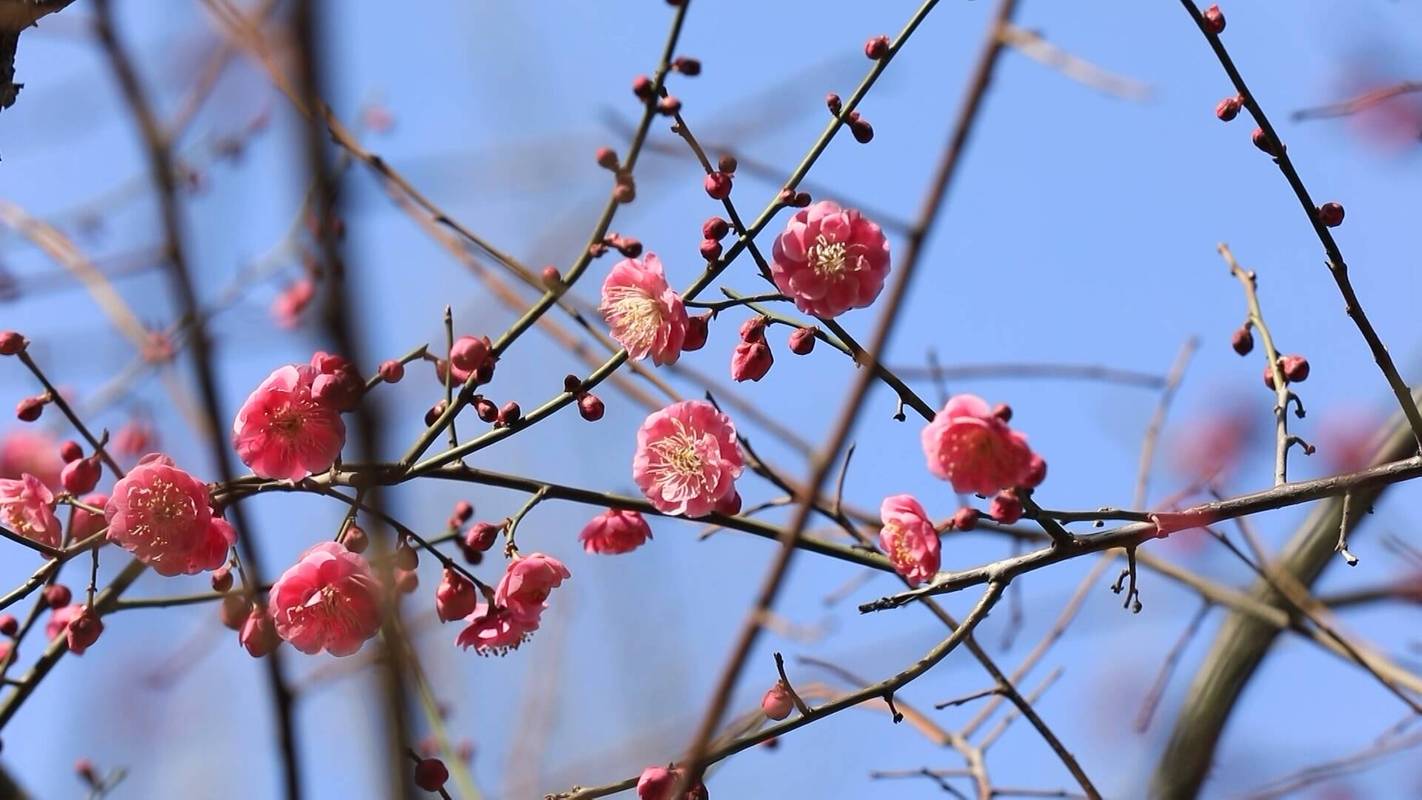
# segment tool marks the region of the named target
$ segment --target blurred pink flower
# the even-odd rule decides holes
[[[940,540],[932,522],[919,502],[910,495],[901,494],[887,497],[881,503],[880,516],[883,524],[879,536],[880,547],[888,555],[896,570],[913,586],[932,579],[940,567]]]
[[[133,458],[157,450],[158,439],[157,434],[152,425],[145,420],[133,419],[120,426],[114,434],[108,449],[111,454],[126,458]]]
[[[833,201],[820,201],[794,214],[784,232],[774,241],[771,271],[775,283],[782,293],[792,298],[799,310],[821,317],[835,317],[850,309],[868,307],[881,292],[890,267],[889,246],[880,226],[862,217],[857,210],[843,209]]]
[[[27,473],[16,479],[0,479],[0,521],[12,531],[32,541],[51,547],[59,547],[62,527],[53,512],[54,494],[36,477]]]
[[[295,481],[329,469],[339,455],[345,440],[345,426],[336,407],[317,401],[312,392],[313,381],[320,375],[314,367],[287,365],[276,370],[249,396],[239,411],[233,426],[233,443],[242,461],[260,477]]]
[[[81,508],[75,507],[69,524],[70,542],[78,542],[90,538],[106,527],[107,522],[103,513],[92,513]],[[103,510],[109,501],[109,495],[102,493],[91,493],[80,498],[81,502]]]
[[[269,604],[278,635],[304,653],[314,654],[324,649],[332,655],[343,656],[355,653],[365,641],[375,635],[381,624],[380,589],[365,559],[333,541],[324,541],[305,551],[297,562],[283,573],[273,585],[269,594]]]
[[[744,467],[733,423],[710,403],[698,400],[675,403],[649,415],[638,430],[633,469],[634,480],[653,506],[664,513],[700,517],[713,511],[718,503],[736,492],[734,482]]]
[[[920,435],[929,471],[938,477],[950,481],[956,492],[970,492],[986,496],[1008,488],[1029,484],[1038,476],[1032,452],[1024,435],[1011,429],[981,398],[968,394],[953,396]]]
[[[275,298],[270,309],[271,316],[278,326],[285,329],[293,329],[299,325],[301,316],[314,298],[316,288],[315,283],[309,276],[305,276],[286,286]]]
[[[560,586],[563,580],[570,578],[570,572],[561,561],[542,553],[534,553],[527,556],[516,557],[510,561],[495,591],[495,603],[509,612],[517,620],[536,624],[546,606],[546,601],[552,589]]]
[[[610,508],[589,521],[580,533],[579,538],[587,552],[602,554],[618,554],[630,552],[641,545],[652,536],[650,527],[640,513],[630,510]]]
[[[171,459],[161,454],[149,454],[115,486],[105,508],[105,517],[108,523],[108,538],[162,575],[193,574],[222,566],[236,538],[235,530],[224,519],[213,517],[207,485],[175,466]]]
[[[650,355],[654,364],[663,365],[676,362],[682,349],[689,323],[682,299],[667,283],[661,261],[655,254],[649,253],[637,259],[624,259],[613,266],[602,286],[600,310],[611,329],[612,335],[627,351],[632,360],[641,360]]]
[[[1239,463],[1256,440],[1261,430],[1260,423],[1264,418],[1249,409],[1242,402],[1226,401],[1214,405],[1206,414],[1182,425],[1179,433],[1172,437],[1172,467],[1193,484],[1206,484],[1225,478]]]
[[[59,487],[59,478],[63,463],[57,452],[58,444],[46,434],[29,429],[15,429],[0,437],[0,478],[18,478],[25,473],[32,474],[51,489]]]

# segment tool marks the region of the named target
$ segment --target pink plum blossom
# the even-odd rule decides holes
[[[888,496],[882,501],[880,513],[882,524],[879,539],[881,548],[888,555],[896,570],[913,586],[931,580],[940,567],[940,541],[934,526],[920,503],[909,494]]]
[[[468,625],[456,638],[456,644],[466,649],[472,646],[480,655],[501,654],[517,648],[538,628],[539,619],[524,620],[514,616],[508,609],[492,607],[481,601],[467,619]]]
[[[682,299],[667,283],[661,261],[655,254],[649,253],[637,259],[625,259],[614,265],[602,286],[600,310],[611,329],[612,335],[628,352],[630,359],[640,360],[650,356],[654,364],[663,365],[676,362],[683,347],[689,323]]]
[[[351,655],[378,632],[381,622],[380,589],[365,558],[348,550],[340,543],[326,540],[307,550],[298,561],[281,575],[271,588],[268,603],[278,635],[304,653],[311,654],[324,650],[335,656]]]
[[[61,526],[53,512],[54,496],[48,487],[35,476],[25,472],[19,479],[0,479],[0,521],[12,531],[30,540],[49,547],[58,547],[60,543]]]
[[[288,365],[276,370],[249,396],[239,411],[233,426],[233,443],[242,461],[260,477],[295,481],[330,468],[339,456],[345,440],[345,427],[337,408],[317,400],[313,393],[313,382],[322,375],[315,367]]]
[[[953,396],[920,435],[929,471],[938,477],[950,481],[955,492],[970,492],[986,496],[1003,489],[1031,484],[1035,477],[1045,474],[1045,463],[1038,465],[1033,462],[1033,454],[1024,435],[1011,429],[981,398],[968,394]]]
[[[652,537],[650,527],[640,513],[629,510],[612,508],[596,516],[583,528],[579,538],[587,552],[602,554],[618,554],[630,552]]]
[[[163,575],[192,574],[221,567],[226,561],[229,550],[237,538],[234,529],[224,520],[213,515],[207,485],[177,467],[169,457],[151,453],[116,484],[104,507],[108,528],[108,538]]]
[[[561,585],[562,581],[570,577],[570,572],[561,561],[542,553],[534,553],[527,556],[519,556],[510,561],[495,591],[495,604],[506,609],[517,619],[525,622],[538,620],[546,605],[546,600],[552,589]]]
[[[278,326],[285,329],[292,329],[298,326],[302,314],[314,298],[316,287],[314,281],[309,277],[303,277],[289,285],[276,297],[271,306],[270,313]]]
[[[57,453],[57,443],[47,435],[33,430],[16,429],[0,437],[0,478],[19,479],[25,472],[34,475],[45,485],[53,489],[59,487],[59,478],[63,463]]]
[[[734,481],[742,472],[743,462],[733,422],[708,402],[698,400],[675,403],[649,415],[639,429],[633,467],[633,479],[655,508],[664,513],[700,517],[716,510],[718,503],[736,493]]]
[[[792,298],[800,310],[823,318],[835,317],[850,309],[867,307],[876,299],[882,289],[890,268],[889,245],[880,227],[851,209],[844,209],[832,201],[821,201],[795,213],[773,245],[772,278],[781,292]]]

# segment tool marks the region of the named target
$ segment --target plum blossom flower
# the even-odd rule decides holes
[[[689,323],[682,299],[667,283],[661,260],[654,254],[649,253],[637,259],[625,259],[615,264],[602,285],[600,309],[614,337],[628,352],[630,358],[640,360],[650,356],[655,365],[676,363],[683,346]]]
[[[316,287],[314,281],[309,277],[304,277],[290,284],[276,297],[271,306],[270,312],[277,325],[284,329],[295,329],[300,322],[300,317],[314,298]]]
[[[940,567],[940,541],[934,526],[920,503],[909,494],[888,496],[882,501],[880,514],[883,525],[879,538],[881,547],[889,557],[896,570],[913,586],[932,579]]]
[[[743,463],[733,422],[710,403],[698,400],[674,403],[648,416],[638,431],[633,467],[634,480],[653,506],[663,513],[699,517],[716,510],[718,504],[735,493],[734,481],[742,473]]]
[[[495,607],[481,601],[467,619],[468,625],[456,638],[456,644],[466,649],[472,646],[480,655],[503,654],[518,647],[538,628],[539,619],[525,620],[515,617],[508,609]]]
[[[611,508],[592,519],[583,529],[578,537],[587,552],[602,554],[618,554],[630,552],[652,537],[650,527],[640,513],[630,510]]]
[[[956,492],[990,495],[1007,488],[1031,484],[1038,473],[1045,475],[1044,462],[1040,467],[1033,462],[1033,454],[1024,435],[1011,429],[981,398],[968,394],[953,396],[920,435],[929,471],[938,477],[950,481]]]
[[[25,473],[18,479],[0,479],[0,521],[9,529],[30,540],[49,547],[58,547],[60,543],[61,526],[53,512],[54,496],[48,487],[33,475]]]
[[[57,488],[63,463],[57,453],[57,443],[47,435],[30,429],[15,429],[0,438],[0,478],[19,479],[25,472],[34,475],[45,485],[51,488]]]
[[[70,542],[81,542],[93,536],[103,530],[107,524],[103,514],[91,512],[75,505],[70,521]],[[81,502],[95,508],[102,509],[108,504],[109,494],[99,493],[92,493],[81,498]]]
[[[881,228],[852,209],[844,209],[832,201],[821,201],[795,213],[773,245],[772,278],[781,292],[792,298],[800,310],[823,318],[835,317],[850,309],[868,307],[881,291],[890,268],[889,245]]]
[[[318,401],[313,393],[313,383],[321,375],[315,367],[288,365],[276,370],[249,396],[239,411],[233,425],[233,443],[242,461],[260,477],[295,481],[330,468],[339,455],[345,440],[345,428],[338,409],[329,404]]]
[[[222,567],[237,536],[230,524],[212,514],[207,486],[188,473],[176,467],[171,459],[161,454],[149,454],[139,461],[138,465],[116,484],[104,507],[108,528],[108,538],[163,575],[193,574]]]
[[[379,585],[363,557],[350,551],[338,542],[324,541],[310,548],[278,578],[270,590],[268,603],[278,635],[304,653],[314,654],[324,649],[333,656],[351,655],[378,631],[381,622]]]
[[[682,776],[682,770],[674,766],[668,767],[653,766],[644,769],[639,778],[636,788],[638,800],[674,800],[672,793]],[[705,800],[709,796],[703,782],[697,781],[694,786],[688,788],[681,796],[681,800]]]
[[[46,624],[45,631],[46,638],[51,641],[60,636],[65,636],[68,649],[76,655],[82,655],[94,642],[103,629],[102,622],[91,612],[86,614],[87,606],[83,604],[72,604],[53,610]],[[79,630],[74,630],[73,624],[79,622]]]
[[[562,581],[570,577],[570,570],[560,561],[543,553],[534,553],[527,556],[519,556],[511,560],[495,591],[495,602],[499,607],[507,609],[512,616],[523,621],[537,621],[546,606],[546,600],[552,589],[561,585]]]

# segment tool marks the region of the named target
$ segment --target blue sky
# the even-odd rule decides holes
[[[1258,275],[1265,314],[1283,349],[1310,358],[1301,436],[1389,412],[1389,396],[1322,263],[1322,251],[1277,169],[1248,143],[1250,123],[1219,124],[1211,110],[1231,89],[1204,41],[1176,2],[1025,3],[1017,21],[1083,58],[1153,87],[1144,104],[1102,95],[1016,53],[1007,53],[908,300],[889,362],[921,365],[932,348],[946,365],[1031,361],[1097,364],[1163,374],[1188,336],[1201,341],[1166,430],[1152,500],[1169,495],[1184,479],[1169,466],[1197,422],[1238,401],[1266,427],[1273,397],[1259,385],[1260,359],[1235,357],[1227,341],[1245,313],[1240,291],[1214,250],[1222,240]],[[395,115],[395,128],[366,142],[451,214],[531,265],[572,263],[608,189],[593,148],[623,143],[608,119],[633,119],[632,76],[653,69],[670,16],[662,2],[528,4],[332,2],[333,105],[346,121],[377,100]],[[728,533],[697,543],[694,524],[657,520],[654,543],[624,558],[583,556],[574,535],[593,510],[549,502],[529,515],[519,542],[563,557],[573,570],[537,640],[503,660],[453,649],[454,629],[427,626],[417,640],[455,735],[476,742],[475,776],[490,797],[517,797],[621,778],[674,756],[689,736],[772,548]],[[268,795],[278,787],[261,672],[206,608],[121,614],[89,657],[65,660],[5,735],[5,762],[40,797],[73,795],[72,761],[82,755],[133,773],[115,797]],[[1417,148],[1381,149],[1344,121],[1291,123],[1288,112],[1336,98],[1363,63],[1397,80],[1422,73],[1422,55],[1411,49],[1422,11],[1405,3],[1231,3],[1226,41],[1317,199],[1343,202],[1348,221],[1337,233],[1360,297],[1407,379],[1419,378]],[[897,31],[914,2],[697,0],[678,51],[704,61],[702,76],[672,83],[698,136],[789,170],[820,132],[825,91],[849,92],[867,67],[860,50],[868,35]],[[1187,592],[1146,573],[1141,615],[1129,615],[1104,585],[1091,593],[1077,623],[1027,686],[1059,664],[1065,671],[1038,708],[1110,797],[1141,792],[1181,695],[1220,617],[1194,641],[1147,736],[1129,727],[1160,660],[1198,604]],[[46,218],[134,180],[144,164],[131,122],[82,23],[89,11],[81,1],[21,41],[19,104],[0,115],[1,197]],[[298,208],[303,181],[299,121],[258,70],[236,63],[180,148],[206,164],[213,140],[271,114],[238,162],[205,165],[206,188],[187,200],[187,238],[204,297],[216,298],[239,270],[280,241]],[[991,9],[989,2],[943,1],[861,108],[877,132],[869,146],[839,138],[812,172],[812,182],[898,219],[915,214]],[[1210,796],[1227,796],[1299,767],[1363,747],[1406,710],[1377,683],[1307,644],[1285,638],[1252,684],[1221,744]],[[496,335],[513,317],[357,169],[348,177],[348,247],[364,350],[381,359],[442,338],[440,314],[451,303],[459,332]],[[1052,466],[1039,500],[1059,509],[1129,504],[1141,436],[1157,399],[1154,391],[1082,382],[1013,379],[960,381],[951,387],[1013,405],[1017,424]],[[853,710],[730,761],[711,777],[713,797],[942,797],[928,782],[870,783],[869,770],[959,766],[958,760],[877,714]],[[901,669],[943,636],[935,621],[913,608],[867,617],[820,601],[856,570],[800,557],[778,611],[828,633],[809,643],[769,636],[752,657],[734,708],[750,709],[774,676],[771,649],[825,658],[871,678]],[[628,466],[641,409],[608,388],[606,419],[590,426],[568,411],[474,458],[475,465],[612,491],[633,492]],[[310,797],[379,797],[373,682],[362,673],[323,682],[298,706]],[[2,327],[23,329],[59,381],[84,398],[133,357],[81,290],[31,291],[0,307]],[[646,155],[636,203],[620,212],[613,229],[640,238],[682,286],[697,275],[700,221],[715,211],[692,160]],[[324,346],[318,329],[277,330],[265,309],[296,261],[276,258],[276,276],[253,287],[212,326],[229,410],[272,369]],[[952,513],[956,498],[923,469],[916,422],[894,423],[892,395],[876,389],[861,417],[847,495],[871,508],[887,493],[912,492],[937,516]],[[215,40],[199,5],[120,3],[122,29],[165,113],[171,114]],[[815,439],[830,426],[852,365],[826,347],[801,360],[779,347],[773,372],[743,394]],[[268,562],[279,566],[333,530],[343,510],[316,498],[279,496],[250,504]],[[1078,560],[1020,580],[1026,625],[1008,652],[998,650],[1007,613],[989,619],[981,637],[1004,668],[1016,665],[1090,565]],[[1362,564],[1325,575],[1323,588],[1371,584],[1406,572],[1378,534],[1415,540],[1406,525],[1413,489],[1392,492],[1354,545]],[[527,335],[499,368],[498,397],[536,406],[577,363],[544,336]],[[497,520],[523,501],[511,493],[415,483],[391,493],[406,523],[434,531],[461,496]],[[1016,724],[988,758],[1000,784],[1063,789],[1070,780],[1028,728]],[[135,411],[152,414],[172,455],[208,478],[214,468],[156,380],[96,420],[113,427]],[[96,259],[156,243],[155,205],[141,193],[105,207],[103,234],[78,239]],[[424,368],[383,394],[386,455],[404,450],[437,390]],[[987,686],[972,658],[957,652],[903,695],[919,708]],[[1376,609],[1345,616],[1346,626],[1406,660],[1412,609]],[[115,284],[144,321],[172,321],[164,283],[151,271]],[[1246,571],[1215,545],[1195,552],[1161,543],[1153,549],[1223,581],[1246,582]],[[945,542],[944,568],[968,567],[1007,554],[1003,543],[979,535]],[[689,363],[723,376],[740,317],[730,314]],[[27,286],[56,267],[9,235],[0,262]],[[1400,757],[1354,784],[1372,794],[1420,780]],[[1268,486],[1270,457],[1254,451],[1230,479],[1232,491]],[[761,209],[777,186],[743,174],[732,197],[747,216]],[[1264,514],[1255,523],[1267,542],[1283,542],[1304,509]],[[198,591],[203,580],[144,577],[134,596]],[[804,461],[751,427],[758,450],[798,474]],[[726,273],[725,286],[761,291],[748,259]],[[0,365],[8,397],[32,391],[18,365]],[[1294,462],[1297,478],[1328,473],[1326,452]],[[425,615],[438,572],[427,563],[414,617]],[[0,564],[10,584],[34,569],[26,553]],[[847,314],[845,327],[867,339],[873,310]],[[856,602],[894,591],[882,576],[855,591]],[[290,658],[298,676],[331,669],[326,659]],[[146,679],[157,663],[183,670],[159,689]],[[774,488],[746,479],[747,501],[769,498]],[[831,677],[791,666],[797,683]],[[949,725],[972,711],[930,712]],[[653,140],[677,144],[659,122]],[[948,600],[961,615],[973,597]],[[591,284],[612,262],[594,262]]]

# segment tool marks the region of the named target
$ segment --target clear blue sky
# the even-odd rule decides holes
[[[1175,1],[1067,3],[1024,0],[1017,20],[1073,53],[1154,87],[1145,104],[1107,97],[1013,52],[1004,61],[906,307],[890,361],[921,364],[932,347],[945,363],[1077,362],[1163,373],[1188,336],[1202,339],[1166,431],[1153,500],[1181,485],[1169,457],[1197,422],[1237,399],[1266,426],[1273,397],[1259,386],[1260,358],[1238,359],[1227,346],[1244,301],[1213,248],[1223,240],[1259,275],[1265,313],[1284,350],[1310,358],[1301,435],[1320,442],[1329,426],[1386,414],[1388,395],[1325,270],[1319,246],[1276,168],[1249,144],[1250,123],[1219,124],[1211,109],[1231,89],[1205,43]],[[372,99],[386,103],[397,126],[367,142],[456,217],[529,263],[568,265],[587,235],[608,185],[592,149],[621,143],[606,117],[633,118],[632,76],[653,69],[670,15],[664,3],[331,3],[336,110],[349,121]],[[519,542],[566,559],[573,573],[534,643],[501,660],[453,649],[454,627],[426,628],[418,640],[456,736],[476,742],[475,775],[490,797],[515,797],[614,780],[673,757],[688,738],[772,548],[729,533],[696,543],[696,525],[659,520],[654,543],[627,557],[585,557],[574,538],[590,509],[549,503],[529,516]],[[75,795],[74,758],[132,770],[116,798],[268,796],[278,787],[262,673],[206,609],[121,614],[89,657],[65,660],[5,734],[5,763],[41,798]],[[1422,9],[1400,2],[1236,2],[1228,7],[1227,41],[1318,200],[1339,199],[1349,214],[1338,234],[1362,302],[1409,380],[1419,378],[1417,146],[1384,151],[1344,122],[1290,123],[1289,111],[1336,98],[1363,63],[1397,80],[1422,75]],[[696,0],[679,52],[703,59],[704,74],[672,83],[698,136],[790,169],[822,128],[825,91],[849,92],[864,70],[863,40],[898,29],[916,2]],[[133,181],[144,164],[131,121],[82,22],[90,10],[81,1],[21,41],[19,104],[0,115],[0,196],[46,217]],[[1103,584],[1028,687],[1057,664],[1066,671],[1038,708],[1110,797],[1140,795],[1181,694],[1220,617],[1191,646],[1150,733],[1138,738],[1129,727],[1163,654],[1198,604],[1193,597],[1147,572],[1140,616],[1129,615]],[[811,176],[840,195],[906,219],[916,212],[992,4],[944,0],[862,107],[878,134],[868,147],[837,139]],[[206,298],[281,238],[301,199],[301,132],[290,106],[245,62],[229,71],[181,147],[205,163],[212,142],[269,108],[272,122],[238,162],[205,166],[206,189],[188,201],[187,237]],[[1250,688],[1221,744],[1209,794],[1220,796],[1365,745],[1406,710],[1369,678],[1299,641],[1284,639]],[[512,316],[357,169],[347,181],[349,252],[366,352],[387,358],[441,337],[440,311],[451,302],[460,332],[497,334]],[[1055,508],[1129,504],[1140,439],[1157,397],[1153,391],[1057,380],[978,380],[953,385],[1014,406],[1017,423],[1052,466],[1038,499]],[[869,770],[961,766],[957,758],[869,711],[851,711],[729,761],[709,782],[715,798],[943,796],[928,782],[870,783]],[[826,658],[876,680],[915,660],[943,635],[935,621],[913,609],[860,618],[850,601],[826,610],[820,598],[856,573],[845,565],[801,557],[778,610],[798,624],[830,626],[814,643],[767,637],[752,659],[734,708],[750,709],[774,676],[771,649]],[[592,427],[568,412],[474,458],[477,465],[626,493],[638,407],[609,389],[607,418]],[[373,683],[361,675],[327,681],[299,702],[299,724],[311,798],[379,798]],[[73,287],[0,305],[0,326],[24,329],[57,378],[84,398],[133,357],[83,292]],[[646,155],[637,200],[613,225],[662,256],[676,285],[696,276],[700,221],[715,211],[689,158]],[[935,516],[953,512],[955,497],[923,469],[916,422],[894,423],[892,395],[876,389],[860,423],[848,495],[869,507],[887,493],[914,492]],[[199,6],[121,2],[123,32],[164,112],[171,115],[216,40]],[[274,329],[265,310],[291,259],[213,325],[229,410],[276,365],[309,358],[320,332]],[[745,394],[815,438],[828,427],[852,368],[827,347],[799,360],[781,348],[772,374]],[[264,497],[250,503],[268,562],[279,566],[334,529],[342,510],[315,498]],[[981,639],[1011,668],[1047,627],[1088,564],[1080,560],[1020,580],[1027,622],[1011,651],[999,651],[1005,608],[985,624]],[[1361,566],[1327,573],[1325,588],[1375,583],[1404,571],[1377,534],[1414,539],[1406,511],[1416,491],[1393,492],[1355,543]],[[524,338],[500,367],[497,393],[531,407],[556,390],[575,361],[537,333]],[[507,493],[417,483],[391,493],[408,524],[435,530],[460,496],[494,520],[523,500]],[[1028,728],[1016,725],[988,759],[1002,785],[1065,789],[1071,781]],[[207,478],[213,471],[160,381],[150,381],[130,400],[96,419],[112,427],[139,408],[158,418],[167,450]],[[155,244],[155,206],[141,195],[105,206],[103,235],[79,240],[97,258]],[[385,395],[387,456],[404,449],[436,392],[425,368]],[[957,652],[902,696],[920,708],[988,685],[969,655]],[[1411,609],[1348,614],[1346,625],[1406,659]],[[117,284],[145,321],[172,320],[164,283],[150,273]],[[1223,581],[1248,577],[1223,551],[1153,547]],[[1355,783],[1366,795],[1394,794],[1422,778],[1403,756]],[[945,542],[945,569],[1003,557],[1003,543],[975,536]],[[7,234],[0,262],[26,285],[55,266]],[[724,375],[739,317],[730,315],[690,364]],[[742,175],[734,196],[745,214],[760,210],[776,185]],[[1234,475],[1232,490],[1269,485],[1269,458],[1255,451]],[[133,596],[199,591],[204,580],[144,577]],[[1304,512],[1294,508],[1256,520],[1267,541],[1281,542]],[[747,431],[765,454],[798,474],[804,463],[752,427]],[[17,364],[0,366],[9,400],[32,390]],[[7,586],[36,566],[19,551],[0,565]],[[761,290],[747,260],[727,273],[727,286]],[[1299,478],[1329,471],[1323,454],[1294,461]],[[438,572],[427,563],[415,616],[425,613]],[[857,602],[894,590],[881,576],[854,593]],[[327,659],[294,657],[298,676],[331,668]],[[744,479],[747,502],[771,497],[772,486]],[[875,315],[860,310],[843,321],[866,336]],[[968,718],[962,709],[931,714],[948,726]],[[831,678],[792,666],[796,682]],[[155,669],[180,675],[156,689]],[[675,143],[659,122],[655,141]]]

